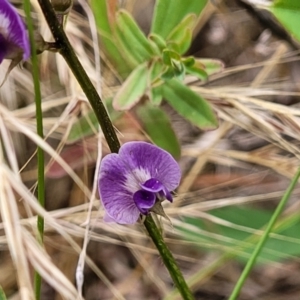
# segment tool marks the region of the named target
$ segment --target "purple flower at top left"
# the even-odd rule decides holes
[[[5,59],[14,59],[23,58],[23,60],[29,59],[30,53],[30,45],[29,40],[24,23],[14,7],[6,0],[0,0],[0,63]]]

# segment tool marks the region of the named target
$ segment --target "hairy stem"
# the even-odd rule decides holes
[[[167,246],[164,241],[162,236],[155,223],[151,215],[148,215],[145,219],[144,224],[151,238],[159,252],[162,258],[164,263],[170,274],[172,278],[174,283],[181,295],[184,300],[193,300],[194,298],[175,260],[172,254]]]
[[[110,119],[100,97],[85,71],[79,61],[61,25],[58,21],[49,0],[38,0],[38,1],[59,49],[60,54],[64,57],[69,66],[84,92],[88,99],[96,115],[111,152],[118,153],[120,146],[118,139]],[[158,250],[177,288],[185,300],[190,300],[194,299],[180,271],[174,258],[165,243],[158,229],[151,216],[147,216],[144,223],[147,230]]]

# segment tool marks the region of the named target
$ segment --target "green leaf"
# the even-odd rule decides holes
[[[73,125],[68,136],[67,140],[67,144],[71,144],[90,136],[95,134],[98,130],[99,126],[99,123],[95,114],[94,111],[90,111],[85,115],[79,118]],[[110,99],[105,101],[107,109],[109,113],[111,121],[113,122],[118,119],[121,115],[122,113],[113,110],[112,105],[112,99]]]
[[[186,70],[184,64],[180,61],[173,61],[173,68],[175,77],[181,81],[183,80],[185,76],[185,72]]]
[[[173,29],[169,35],[168,35],[166,40],[169,41],[177,42],[177,43],[182,40],[182,36],[184,36],[185,31],[188,29],[192,30],[194,27],[197,19],[195,14],[189,14],[184,18],[183,18],[181,22]]]
[[[165,49],[163,52],[162,56],[164,64],[168,65],[166,66],[171,66],[173,65],[172,61],[177,60],[175,61],[179,61],[181,60],[181,56],[177,53],[174,51],[169,49]]]
[[[154,105],[160,105],[160,104],[162,100],[162,91],[161,86],[163,82],[162,78],[161,80],[161,75],[163,74],[164,66],[160,59],[152,62],[150,70],[151,81],[151,85],[149,88],[149,92],[148,96],[150,100],[150,102]]]
[[[223,62],[217,59],[201,58],[200,59],[196,59],[195,65],[198,66],[204,66],[204,69],[208,76],[213,74],[221,72],[224,68],[224,66]]]
[[[197,77],[201,80],[207,80],[208,76],[219,72],[224,68],[224,64],[219,60],[211,59],[194,59],[194,63],[192,64],[193,61],[189,57],[182,60],[186,68],[186,72]]]
[[[181,154],[180,145],[172,127],[169,119],[163,110],[158,107],[154,106],[148,103],[139,107],[136,111],[139,118],[143,125],[144,129],[154,143],[160,147],[171,153],[174,158],[179,159]]]
[[[183,32],[183,33],[180,40],[176,42],[172,41],[168,41],[167,44],[168,49],[170,49],[178,53],[183,54],[188,50],[191,44],[192,40],[192,31],[189,29],[188,29]]]
[[[84,138],[94,134],[99,131],[98,130],[98,121],[96,116],[94,112],[90,111],[87,115],[80,117],[77,122],[74,123],[72,127],[68,136],[67,143],[73,143]]]
[[[207,243],[219,250],[224,249],[224,251],[234,247],[241,242],[253,234],[248,230],[244,230],[243,227],[249,229],[257,230],[263,228],[269,221],[272,215],[272,212],[246,207],[248,208],[232,206],[214,210],[209,213],[213,216],[221,219],[226,223],[230,222],[239,225],[235,228],[229,225],[228,226],[216,224],[206,220],[205,221],[195,218],[184,218],[185,224],[190,224],[201,230],[200,231],[179,227],[178,228],[183,234],[186,239],[199,243],[199,247],[210,248],[210,247]],[[268,261],[281,261],[291,255],[300,256],[299,240],[300,224],[299,217],[297,222],[289,222],[289,226],[283,229],[277,229],[276,233],[281,235],[281,239],[274,237],[270,237],[259,257],[261,259],[257,262]],[[241,250],[240,254],[238,257],[239,260],[246,262],[256,244],[254,244]],[[287,239],[292,238],[299,241],[298,243]],[[220,238],[214,235],[218,234]]]
[[[222,61],[215,59],[205,59],[199,58],[201,59],[195,59],[195,66],[199,68],[203,68],[207,74],[208,76],[219,72],[223,70],[224,69],[224,65]]]
[[[298,0],[278,0],[274,2],[273,3],[269,9],[275,16],[278,20],[291,34],[293,36],[298,40],[300,40],[300,30],[299,32],[300,24],[300,1]]]
[[[7,298],[1,286],[0,287],[0,300],[7,300]]]
[[[163,72],[165,67],[162,62],[161,60],[155,60],[153,61],[152,61],[150,69],[151,83],[152,87],[153,86],[161,85],[162,83],[162,79],[161,81],[160,77]]]
[[[106,0],[102,1],[96,0],[91,0],[90,3],[91,3],[91,7],[93,11],[97,25],[102,31],[103,33],[110,34],[112,33],[110,21],[109,23],[109,11],[108,13],[109,7],[107,6],[107,2]]]
[[[166,66],[169,66],[166,70],[162,75],[162,79],[167,80],[176,77],[181,80],[183,80],[185,75],[185,69],[184,65],[181,61],[181,58],[179,54],[174,51],[167,49],[166,48],[163,52],[163,61]]]
[[[157,34],[151,33],[148,37],[149,40],[154,42],[157,46],[160,51],[162,51],[167,47],[166,42],[162,37]]]
[[[157,86],[159,87],[152,87],[150,90],[149,96],[150,102],[154,105],[159,106],[161,103],[163,98],[162,93],[162,86]]]
[[[156,53],[152,46],[150,42],[146,37],[130,14],[124,10],[120,10],[117,14],[116,21],[116,32],[118,40],[120,41],[124,48],[125,49],[120,49],[121,51],[125,50],[129,55],[134,57],[137,63],[137,64],[142,63],[150,59]]]
[[[152,23],[151,32],[159,35],[163,38],[166,39],[177,25],[178,25],[185,16],[192,13],[197,16],[201,13],[208,1],[209,0],[197,0],[175,1],[157,0],[154,11],[153,19]]]
[[[177,41],[179,42],[176,42],[178,46],[178,53],[183,54],[186,52],[187,52],[191,45],[192,39],[192,30],[188,29],[187,29],[181,37],[181,40]]]
[[[115,68],[117,69],[120,75],[124,78],[129,74],[132,69],[130,62],[130,60],[123,57],[120,51],[112,31],[111,25],[109,21],[108,14],[109,14],[107,5],[107,1],[103,0],[99,1],[100,0],[91,0],[91,7],[93,11],[95,18],[98,30],[99,30],[101,45],[101,49],[103,49],[106,55]]]
[[[205,81],[207,80],[208,76],[208,75],[204,69],[203,68],[199,68],[196,66],[186,66],[186,72],[191,75],[198,77],[200,80]]]
[[[173,78],[176,78],[181,81],[184,79],[185,75],[185,67],[182,62],[177,62],[175,60],[172,66],[167,68],[165,72],[161,75],[161,79],[165,81],[167,81]]]
[[[185,66],[190,67],[188,66],[193,66],[195,63],[196,62],[194,57],[192,56],[188,56],[190,57],[186,57],[182,58],[182,62],[183,62]]]
[[[121,88],[116,95],[113,101],[113,107],[117,110],[128,110],[134,106],[141,98],[145,94],[147,86],[148,73],[149,73],[148,69],[148,65],[149,64],[145,63],[140,65],[135,69],[133,71],[123,84]]]
[[[213,129],[217,127],[218,123],[215,115],[212,109],[206,100],[205,100],[189,88],[179,81],[175,79],[171,79],[163,85],[163,95],[169,103],[178,113],[191,122],[200,128],[205,129]]]
[[[176,47],[177,48],[173,48],[179,53],[182,54],[186,52],[189,48],[191,44],[192,38],[192,31],[195,24],[196,19],[196,15],[194,14],[189,14],[177,25],[169,35],[167,38],[168,44],[170,46],[175,43]]]
[[[173,79],[176,75],[174,71],[173,67],[168,67],[165,72],[161,75],[161,79],[165,81],[167,81]]]

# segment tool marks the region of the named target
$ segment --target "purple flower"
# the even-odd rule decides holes
[[[5,59],[16,59],[23,56],[23,60],[29,59],[30,54],[30,46],[28,36],[23,22],[21,18],[14,7],[6,0],[0,0],[0,63]]]
[[[181,172],[178,164],[169,153],[158,147],[148,143],[142,142],[128,142],[120,148],[119,154],[108,154],[101,162],[99,178],[99,193],[104,207],[106,211],[106,219],[122,224],[132,224],[136,222],[141,214],[146,215],[149,213],[156,203],[160,203],[162,200],[166,199],[172,202],[172,197],[171,193],[179,184],[181,176]]]

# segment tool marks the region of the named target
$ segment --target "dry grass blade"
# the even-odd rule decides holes
[[[41,88],[43,100],[42,105],[46,138],[42,141],[35,133],[35,109],[31,76],[29,72],[30,63],[26,63],[24,69],[15,68],[0,91],[0,131],[6,162],[0,165],[0,195],[1,201],[0,246],[3,251],[2,261],[11,254],[17,270],[5,280],[5,274],[0,275],[0,284],[8,282],[5,290],[16,289],[16,278],[20,284],[19,296],[23,299],[32,297],[31,265],[38,270],[53,289],[59,293],[53,299],[99,298],[99,290],[112,299],[157,299],[168,294],[172,287],[155,249],[144,232],[140,223],[133,226],[122,226],[103,223],[103,211],[97,195],[97,176],[94,176],[95,156],[91,159],[90,142],[95,150],[97,142],[100,146],[96,169],[98,169],[101,155],[107,151],[102,135],[90,118],[86,120],[90,128],[89,136],[79,140],[82,135],[78,134],[76,143],[85,148],[79,158],[82,163],[78,168],[62,159],[64,151],[76,145],[68,139],[70,131],[81,125],[80,118],[90,112],[87,99],[61,56],[45,51],[40,57]],[[261,235],[262,231],[214,215],[211,210],[243,205],[258,208],[273,208],[277,199],[281,197],[286,183],[292,175],[299,161],[300,125],[299,93],[298,77],[291,75],[291,68],[300,63],[298,53],[288,51],[286,44],[280,42],[263,58],[252,49],[244,53],[245,41],[252,32],[250,28],[240,41],[226,42],[222,56],[231,47],[239,47],[237,54],[249,58],[230,65],[236,65],[210,77],[208,82],[196,82],[190,77],[185,81],[191,83],[191,88],[212,103],[220,121],[220,126],[216,131],[200,132],[190,128],[189,137],[182,142],[182,165],[185,171],[177,196],[173,204],[164,203],[165,212],[170,216],[174,227],[163,220],[166,238],[187,277],[212,264],[212,260],[221,252],[229,251],[239,242],[238,237],[225,235],[218,231],[219,226],[249,234]],[[74,1],[74,8],[70,14],[65,29],[74,49],[93,83],[105,99],[114,96],[122,80],[102,54],[98,44],[95,21],[86,0]],[[36,180],[35,149],[37,145],[43,148],[50,157],[50,161],[55,160],[66,171],[67,177],[60,179],[47,177],[46,191],[51,183],[64,197],[56,207],[70,207],[49,211],[38,206],[32,187]],[[225,32],[231,25],[223,22],[231,18],[227,1],[219,1],[209,5],[197,28],[201,37],[210,30],[220,38],[222,34],[235,40],[239,28],[234,27],[232,31]],[[225,298],[239,269],[235,261],[228,270],[224,263],[219,266],[224,272],[213,269],[200,280],[199,292],[203,298]],[[270,284],[296,286],[299,258],[294,255],[285,255],[275,248],[267,250],[269,254],[291,260],[286,263],[271,262],[277,273],[291,272],[293,278],[289,283],[286,275],[283,280],[260,273],[258,288],[248,289],[252,292]],[[134,114],[124,114],[116,122],[122,141],[135,140],[149,140]],[[36,28],[47,42],[53,40],[36,0],[32,0]],[[45,218],[45,249],[39,246],[34,237],[37,213]],[[300,241],[297,237],[284,236],[284,232],[271,234],[271,239],[298,245]],[[299,189],[294,192],[294,201],[286,212],[285,217],[294,217],[299,208],[298,199]],[[251,143],[259,137],[263,139],[262,144],[246,150],[237,144],[249,139]],[[185,222],[186,217],[202,220],[213,227],[197,227]],[[176,132],[186,125],[185,121],[176,124],[176,116],[171,113],[170,118]],[[243,299],[265,299],[266,291],[263,296],[251,293],[244,295]],[[210,46],[204,37],[202,48],[190,51],[201,56],[203,49]],[[203,238],[193,242],[179,228]],[[135,11],[134,4],[140,1],[127,1],[120,3]],[[242,248],[235,251],[241,257],[248,258],[250,254]],[[4,273],[11,268],[11,262],[4,266],[0,262],[0,267]],[[239,9],[233,13],[232,19],[243,13]],[[119,276],[119,269],[127,271],[125,276]],[[224,55],[226,65],[233,58]],[[55,196],[47,195],[47,205]],[[132,296],[132,290],[138,291],[138,296]],[[244,27],[249,17],[242,20]],[[212,251],[199,250],[201,246]],[[257,40],[252,40],[251,45],[257,44]],[[154,1],[145,1],[141,6]],[[0,67],[8,68],[5,62]],[[94,289],[89,295],[88,288]],[[269,271],[270,264],[264,268]],[[101,67],[99,52],[102,56]]]
[[[23,228],[22,233],[22,237],[24,242],[24,246],[27,251],[27,255],[29,260],[34,268],[54,289],[66,299],[72,300],[77,299],[83,299],[77,293],[76,289],[74,286],[65,276],[53,263],[50,258],[47,254],[36,242],[28,231]]]
[[[1,210],[3,219],[5,223],[6,232],[6,236],[13,258],[17,258],[16,265],[20,288],[20,294],[21,296],[25,289],[27,292],[23,299],[34,299],[33,294],[28,298],[28,292],[29,290],[32,294],[31,279],[27,263],[27,257],[32,264],[43,277],[44,279],[56,288],[59,293],[67,296],[67,299],[77,299],[78,297],[76,289],[65,277],[50,260],[47,254],[41,249],[36,240],[28,236],[29,234],[25,228],[20,223],[16,201],[11,188],[13,187],[20,195],[25,196],[24,199],[28,204],[28,199],[30,199],[29,204],[35,208],[39,213],[39,214],[44,216],[46,222],[54,224],[61,234],[66,237],[66,234],[62,232],[54,220],[47,217],[47,213],[41,208],[31,194],[23,187],[22,189],[22,182],[15,178],[14,174],[9,171],[6,166],[2,166],[3,181],[8,190],[10,188],[8,198],[4,196],[1,200],[2,209]],[[11,215],[15,218],[12,222],[10,215]],[[10,206],[7,205],[8,202]]]
[[[46,152],[55,160],[59,163],[78,185],[89,199],[91,195],[90,192],[79,177],[65,161],[61,158],[57,152],[50,147],[48,143],[47,143],[36,134],[29,129],[26,123],[22,122],[18,119],[13,116],[7,109],[0,105],[0,109],[1,117],[7,122],[6,126],[9,126],[13,130],[18,131],[16,132],[21,132],[42,148]]]
[[[0,183],[0,200],[1,213],[2,219],[5,225],[5,231],[10,252],[16,271],[16,275],[18,279],[20,298],[23,300],[34,299],[34,295],[32,285],[29,268],[26,255],[24,251],[22,235],[22,227],[20,224],[20,222],[16,200],[8,180],[7,179],[7,175],[3,167],[3,157],[1,154],[0,174],[1,178]]]

